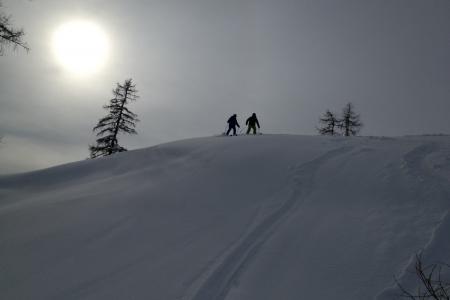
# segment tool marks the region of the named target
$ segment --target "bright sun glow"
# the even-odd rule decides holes
[[[106,35],[99,26],[91,22],[85,21],[73,21],[62,25],[54,32],[52,41],[54,52],[59,63],[68,70],[78,75],[85,75],[93,73],[99,70],[106,62],[108,54],[108,43]]]

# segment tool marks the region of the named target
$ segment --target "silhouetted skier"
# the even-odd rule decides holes
[[[229,118],[227,122],[229,126],[229,128],[226,134],[228,136],[231,130],[233,130],[233,135],[236,135],[236,126],[240,128],[240,124],[239,126],[237,119],[237,115],[235,114]]]
[[[249,117],[246,121],[246,125],[248,125],[247,135],[248,134],[249,134],[251,129],[253,129],[253,134],[256,134],[256,127],[257,125],[259,130],[260,126],[257,118],[255,113],[253,113],[251,117]]]

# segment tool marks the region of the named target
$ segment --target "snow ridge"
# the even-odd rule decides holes
[[[424,136],[393,138],[263,135],[259,136],[215,137],[186,140],[119,154],[108,158],[84,161],[28,173],[0,177],[0,299],[97,299],[269,300],[326,299],[395,299],[394,274],[408,287],[414,288],[414,280],[408,276],[412,257],[421,250],[428,262],[439,261],[450,262],[450,139],[446,136]]]

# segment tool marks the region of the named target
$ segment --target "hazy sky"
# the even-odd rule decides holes
[[[34,169],[88,158],[88,145],[96,140],[91,128],[106,112],[101,107],[109,101],[116,83],[132,77],[136,84],[141,98],[129,107],[142,119],[137,128],[140,135],[120,138],[120,142],[131,150],[177,139],[218,134],[224,130],[228,116],[236,112],[241,125],[252,112],[257,112],[264,133],[316,134],[317,119],[327,108],[339,112],[347,101],[353,102],[365,125],[361,135],[397,135],[431,133],[450,133],[450,0],[444,0],[159,0],[63,0],[3,0],[3,10],[13,15],[13,23],[24,28],[31,50],[27,55],[24,51],[8,52],[0,58],[0,135],[4,136],[0,149],[0,174]],[[96,73],[84,76],[74,76],[57,62],[52,46],[52,34],[62,24],[74,20],[88,20],[97,24],[106,33],[110,46],[107,61]]]

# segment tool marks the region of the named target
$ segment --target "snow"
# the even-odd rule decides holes
[[[414,288],[414,278],[408,271],[417,252],[423,251],[425,261],[450,261],[450,217],[449,211],[450,179],[450,136],[415,136],[394,138],[372,137],[336,137],[277,135],[214,137],[185,140],[118,154],[111,157],[78,162],[29,173],[0,176],[0,299],[182,299],[186,300],[297,299],[396,299],[395,276],[407,287]]]

